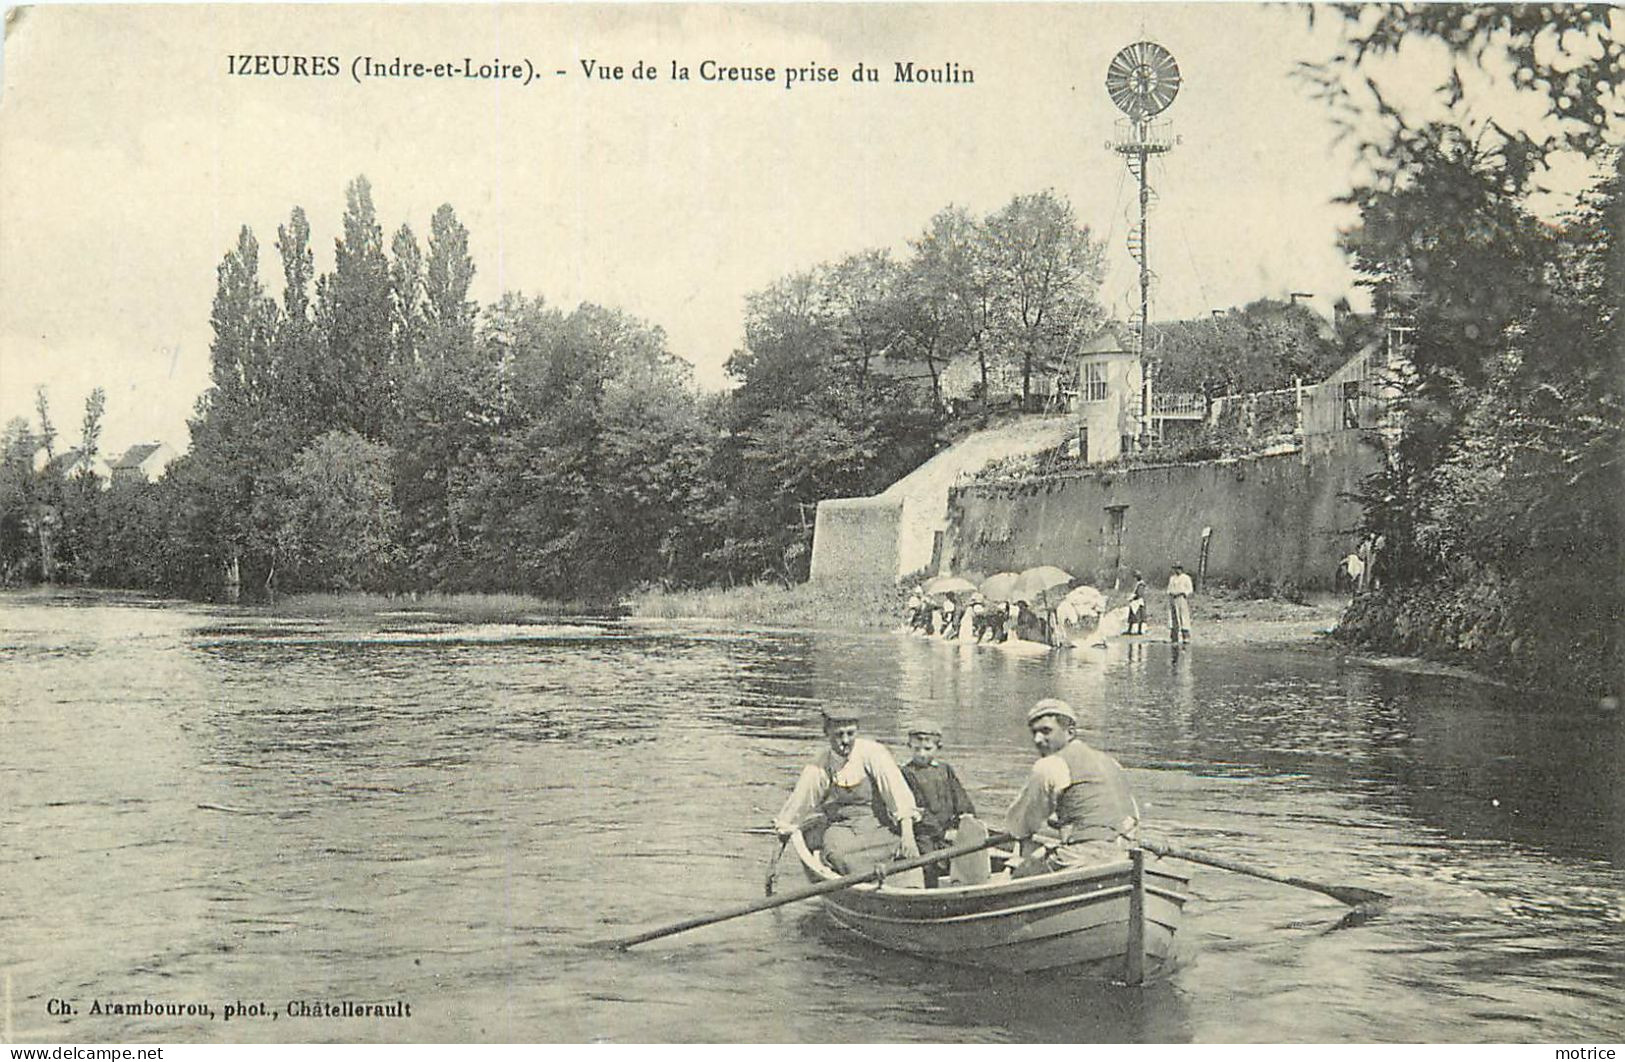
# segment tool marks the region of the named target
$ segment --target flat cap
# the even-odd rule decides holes
[[[1046,698],[1037,702],[1027,714],[1027,722],[1029,726],[1038,719],[1044,716],[1055,716],[1076,725],[1078,718],[1072,707],[1066,701],[1056,698]]]
[[[844,705],[836,704],[827,704],[822,706],[820,710],[823,720],[827,722],[857,722],[861,717],[859,711]]]
[[[904,735],[911,736],[918,734],[935,736],[940,739],[943,735],[942,727],[934,721],[926,718],[915,718],[907,721],[904,726]]]

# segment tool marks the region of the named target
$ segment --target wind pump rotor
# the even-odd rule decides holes
[[[1181,82],[1179,68],[1172,55],[1165,47],[1150,41],[1139,41],[1124,47],[1113,58],[1108,67],[1105,84],[1114,104],[1135,122],[1145,122],[1171,105],[1178,93]]]

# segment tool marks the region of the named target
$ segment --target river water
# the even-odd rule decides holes
[[[0,597],[0,949],[7,1037],[18,1040],[943,1041],[1617,1041],[1625,1037],[1625,789],[1620,716],[1447,677],[1377,669],[1318,651],[1145,644],[1030,657],[906,636],[758,631],[627,621],[458,626],[413,613],[366,620],[288,620],[251,611],[108,597]],[[1379,918],[1338,930],[1344,907],[1317,894],[1194,866],[1179,967],[1166,982],[1142,989],[936,968],[840,937],[812,902],[721,924],[618,954],[580,945],[758,898],[775,841],[743,832],[765,824],[819,740],[817,707],[835,701],[863,708],[866,733],[900,749],[899,721],[923,710],[945,725],[949,758],[995,821],[1032,762],[1021,709],[1049,694],[1089,710],[1084,736],[1125,763],[1152,831],[1182,845],[1329,883],[1365,885],[1395,896]],[[296,1000],[410,1003],[411,1018],[294,1017]],[[91,1015],[92,1006],[145,1000],[213,1007],[214,1017]],[[225,1004],[265,1004],[266,1016],[222,1020]]]

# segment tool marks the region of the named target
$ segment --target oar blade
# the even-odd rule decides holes
[[[1374,908],[1386,905],[1392,898],[1387,894],[1366,888],[1344,885],[1326,886],[1327,894],[1352,907],[1365,908]]]
[[[1140,845],[1160,856],[1174,858],[1209,866],[1326,895],[1354,908],[1364,909],[1373,914],[1390,898],[1386,894],[1362,887],[1328,884],[1283,874],[1261,867],[1249,865],[1233,859],[1196,851],[1142,838]]]

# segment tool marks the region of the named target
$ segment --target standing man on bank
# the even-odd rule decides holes
[[[920,855],[913,828],[921,813],[893,755],[875,741],[858,736],[859,717],[856,711],[829,705],[822,710],[824,732],[827,744],[802,771],[792,793],[774,821],[774,829],[784,838],[800,827],[810,848],[822,848],[824,859],[837,873],[845,874],[899,856],[910,858]]]
[[[1194,590],[1191,578],[1179,563],[1173,563],[1166,591],[1169,609],[1170,641],[1176,643],[1190,641],[1190,627],[1191,623],[1190,600]]]
[[[1051,697],[1039,701],[1027,715],[1028,726],[1039,756],[1021,793],[1006,813],[1006,831],[1021,841],[1023,861],[1013,875],[1018,878],[1084,865],[1107,863],[1123,859],[1138,833],[1139,810],[1119,762],[1076,737],[1077,716],[1068,703]],[[1047,849],[1033,840],[1035,834],[1053,823],[1058,832],[1060,845]]]

